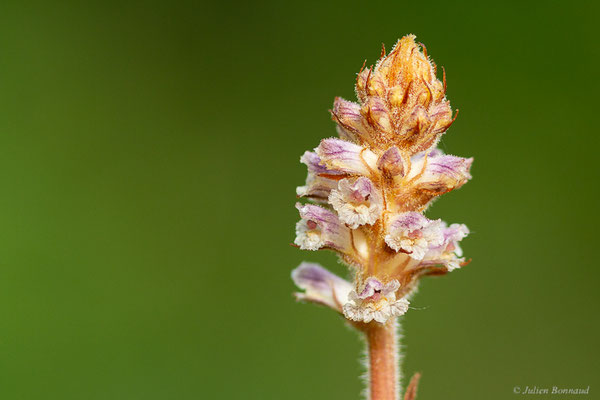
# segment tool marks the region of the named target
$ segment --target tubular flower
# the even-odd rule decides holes
[[[400,39],[389,55],[384,53],[375,66],[359,71],[356,83],[357,103],[336,97],[331,112],[339,137],[325,139],[312,151],[306,151],[300,160],[309,169],[306,184],[297,188],[297,196],[322,205],[297,204],[301,220],[297,223],[295,245],[306,250],[328,249],[335,251],[350,266],[354,276],[350,283],[315,264],[302,263],[292,274],[294,283],[306,292],[296,294],[299,299],[327,305],[353,321],[386,323],[389,319],[407,312],[410,297],[422,276],[444,274],[466,264],[458,244],[469,232],[466,226],[426,218],[423,214],[434,199],[465,184],[471,177],[469,171],[473,160],[445,154],[435,146],[455,119],[446,96],[446,82],[436,79],[436,66],[416,42],[413,35]]]

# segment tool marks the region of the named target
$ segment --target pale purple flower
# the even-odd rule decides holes
[[[298,186],[295,193],[301,197],[309,197],[320,202],[326,202],[332,189],[337,187],[338,182],[335,178],[338,176],[344,176],[341,172],[329,170],[325,166],[321,164],[321,160],[315,152],[306,151],[301,158],[300,161],[307,165],[308,172],[305,186]]]
[[[349,174],[369,176],[372,169],[376,168],[377,156],[370,150],[353,143],[339,139],[331,138],[322,140],[320,144],[315,150],[322,162],[328,169]]]
[[[339,181],[337,188],[331,191],[328,200],[331,205],[337,212],[341,221],[348,225],[350,228],[354,229],[361,225],[372,224],[379,219],[383,208],[381,194],[370,179],[363,177],[352,179],[343,179]]]
[[[354,321],[368,323],[374,320],[380,323],[384,323],[390,318],[403,315],[408,309],[409,303],[406,298],[396,299],[396,292],[400,287],[398,280],[393,280],[384,285],[381,281],[373,277],[368,277],[359,293],[353,289],[348,296],[348,302],[343,305],[343,312],[346,318]]]
[[[390,224],[385,239],[387,244],[396,251],[401,251],[407,253],[413,259],[422,260],[429,248],[441,245],[444,239],[442,229],[443,225],[441,220],[429,220],[421,214],[416,212],[407,212],[396,216]]]
[[[308,172],[316,174],[339,175],[343,175],[340,172],[328,169],[323,163],[319,156],[314,152],[310,151],[306,151],[299,160],[307,166]]]
[[[468,228],[463,224],[452,224],[448,228],[444,222],[442,229],[443,235],[443,240],[440,244],[430,246],[421,264],[425,266],[432,265],[439,265],[444,267],[449,271],[459,268],[465,261],[465,259],[461,258],[463,253],[458,243],[469,234]]]
[[[300,300],[313,302],[325,305],[341,313],[343,305],[347,303],[349,294],[353,288],[351,283],[330,272],[318,264],[314,263],[303,262],[297,268],[292,271],[292,278],[294,282],[299,288],[305,291],[301,293],[295,293],[296,298]]]
[[[304,250],[317,250],[324,247],[338,250],[342,252],[349,250],[350,242],[350,238],[349,229],[339,221],[337,214],[325,208],[310,204],[304,205],[299,203],[296,205],[302,219],[296,224],[296,238],[294,243]]]
[[[472,177],[469,172],[473,159],[471,158],[463,158],[451,155],[442,154],[437,148],[435,151],[425,155],[419,154],[411,159],[411,170],[406,179],[412,180],[419,190],[431,192],[439,195],[460,187]]]

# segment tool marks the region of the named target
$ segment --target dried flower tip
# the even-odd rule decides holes
[[[433,146],[442,134],[452,124],[452,113],[449,103],[445,98],[445,92],[444,85],[435,77],[436,69],[421,51],[416,43],[414,35],[407,35],[399,41],[389,55],[380,60],[370,75],[366,72],[361,73],[357,82],[357,91],[359,99],[380,98],[390,105],[390,115],[393,119],[394,132],[400,148],[409,148],[411,153],[425,150]]]
[[[391,177],[399,175],[404,175],[404,164],[402,160],[402,156],[400,151],[397,146],[393,146],[383,153],[380,157],[376,165],[383,174]]]
[[[384,53],[375,66],[362,70],[357,77],[356,90],[360,105],[339,98],[335,100],[332,112],[333,118],[338,124],[340,137],[359,143],[368,144],[373,148],[384,150],[394,145],[411,155],[434,146],[453,121],[451,108],[445,97],[445,85],[436,78],[436,67],[423,53],[415,42],[415,35],[408,35],[401,39],[387,56]]]

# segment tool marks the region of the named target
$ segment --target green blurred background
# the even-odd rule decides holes
[[[399,37],[413,32],[448,75],[448,96],[461,115],[440,144],[448,153],[475,157],[472,182],[435,203],[427,215],[467,224],[473,232],[463,246],[472,264],[445,277],[425,279],[404,320],[405,373],[423,372],[419,399],[512,399],[514,386],[592,387],[587,398],[600,398],[598,225],[598,60],[598,7],[592,2],[409,2],[405,1],[283,2],[161,2],[55,2],[5,1],[0,6],[0,358],[0,399],[359,399],[362,343],[331,311],[293,302],[290,271],[303,260],[318,261],[343,275],[344,269],[332,254],[303,252],[291,247],[297,218],[295,189],[306,177],[298,156],[336,132],[327,111],[336,95],[354,99],[353,81],[365,58],[374,63],[384,41],[389,49]]]

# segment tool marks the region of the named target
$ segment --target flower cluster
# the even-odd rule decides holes
[[[436,147],[441,136],[453,122],[452,111],[445,95],[447,83],[437,80],[435,66],[411,35],[402,38],[387,56],[384,51],[376,66],[359,71],[356,84],[358,104],[337,97],[331,112],[339,137],[325,139],[312,151],[306,151],[300,160],[309,169],[306,184],[297,188],[297,195],[310,201],[296,204],[301,218],[296,227],[295,245],[304,250],[330,249],[338,253],[343,261],[350,266],[355,275],[353,284],[338,277],[316,264],[302,263],[292,274],[295,283],[306,292],[297,294],[300,299],[324,304],[342,313],[350,320],[367,323],[373,321],[384,323],[390,318],[404,314],[408,308],[408,298],[422,276],[443,274],[466,264],[458,243],[469,233],[465,224],[448,225],[440,220],[430,220],[422,214],[436,197],[460,187],[471,178],[469,171],[472,160],[445,154]]]

